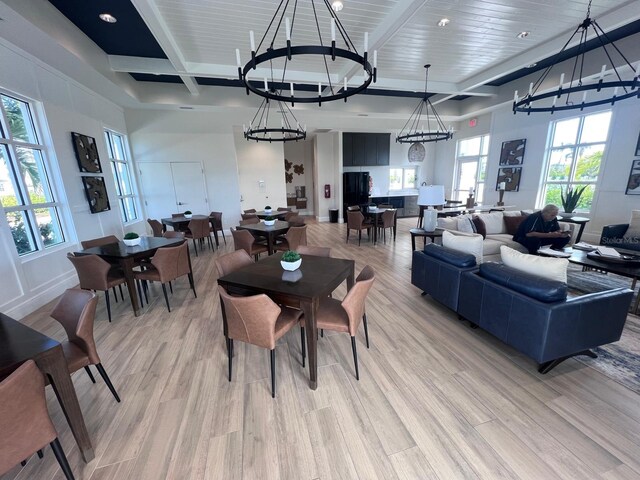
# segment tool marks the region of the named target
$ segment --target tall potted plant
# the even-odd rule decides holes
[[[578,204],[581,196],[587,187],[586,184],[585,186],[579,187],[574,188],[570,186],[567,188],[566,192],[561,189],[561,201],[563,209],[562,216],[568,218],[572,218],[574,211]]]

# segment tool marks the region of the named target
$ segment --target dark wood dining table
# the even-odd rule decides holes
[[[271,212],[261,211],[256,212],[256,216],[261,219],[264,219],[270,216],[276,219],[283,220],[286,216],[286,214],[290,212],[288,211],[280,211],[272,210]]]
[[[374,227],[373,238],[373,242],[374,246],[377,243],[378,229],[382,224],[382,214],[389,209],[375,207],[377,208],[368,208],[364,213],[365,216],[372,218]],[[393,240],[395,241],[396,237],[397,225],[397,214],[394,218],[393,233]]]
[[[345,280],[349,291],[354,284],[355,260],[343,259],[303,255],[298,277],[284,270],[280,264],[282,254],[278,253],[241,268],[218,279],[218,284],[222,286],[231,294],[247,296],[263,293],[279,304],[301,309],[304,313],[309,361],[309,385],[314,391],[317,387],[317,324],[316,315],[320,299],[329,295]],[[297,281],[288,281],[292,277]],[[227,331],[225,323],[224,331]]]
[[[278,220],[276,220],[274,225],[269,226],[262,222],[254,224],[240,225],[235,228],[240,229],[244,229],[250,231],[252,235],[266,238],[267,242],[268,255],[272,255],[274,252],[275,240],[277,236],[286,234],[290,227],[290,223]]]
[[[65,416],[83,458],[86,463],[94,459],[94,452],[70,375],[66,360],[60,343],[8,316],[0,313],[0,378],[6,377],[27,360],[32,359],[48,380],[52,387]]]
[[[183,231],[187,230],[189,222],[193,219],[209,219],[211,226],[213,226],[214,216],[198,215],[193,215],[189,218],[182,216],[167,218],[162,218],[161,221],[163,228],[163,232],[167,231],[167,226],[171,226],[175,231]],[[217,229],[213,228],[213,232],[216,245],[216,247],[219,247],[219,241]]]
[[[141,241],[139,245],[131,247],[127,246],[122,241],[82,250],[76,253],[82,255],[94,254],[113,264],[119,264],[124,274],[133,310],[135,316],[138,316],[140,308],[135,287],[134,274],[133,270],[136,260],[146,259],[152,257],[158,248],[176,246],[185,242],[185,239],[179,238],[168,238],[140,236]],[[191,266],[190,255],[189,260]]]

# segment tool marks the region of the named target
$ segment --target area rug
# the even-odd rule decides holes
[[[588,357],[576,357],[577,360],[599,371],[605,375],[632,390],[640,394],[640,317],[633,315],[629,315],[621,338],[618,342],[593,349],[598,355],[598,359],[592,359]],[[609,273],[605,274],[592,271],[583,272],[581,267],[574,265],[570,265],[568,271],[568,288],[574,293],[590,293],[622,287],[630,288],[631,283],[630,279]],[[636,297],[636,292],[631,304],[633,307]]]

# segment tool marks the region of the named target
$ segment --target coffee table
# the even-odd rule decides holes
[[[615,263],[593,259],[587,256],[588,251],[568,248],[564,250],[572,253],[568,260],[572,263],[592,268],[622,276],[632,279],[632,284],[630,288],[635,291],[637,281],[640,277],[640,264],[636,263],[631,263],[627,264],[621,263]],[[640,297],[640,291],[637,297],[633,309],[633,313],[637,315]],[[624,253],[637,255],[638,252],[634,252],[621,249],[617,249],[620,253]]]

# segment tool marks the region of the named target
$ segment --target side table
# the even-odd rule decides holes
[[[576,238],[575,243],[579,243],[581,239],[585,226],[590,220],[589,218],[576,216],[572,217],[562,217],[561,214],[557,220],[564,222],[573,223],[579,225],[579,230]]]
[[[438,229],[434,231],[427,231],[421,228],[414,228],[410,230],[412,246],[412,250],[416,251],[415,240],[416,237],[421,237],[424,239],[424,243],[426,246],[426,239],[427,237],[431,239],[431,241],[435,243],[435,238],[441,238],[444,230]]]

